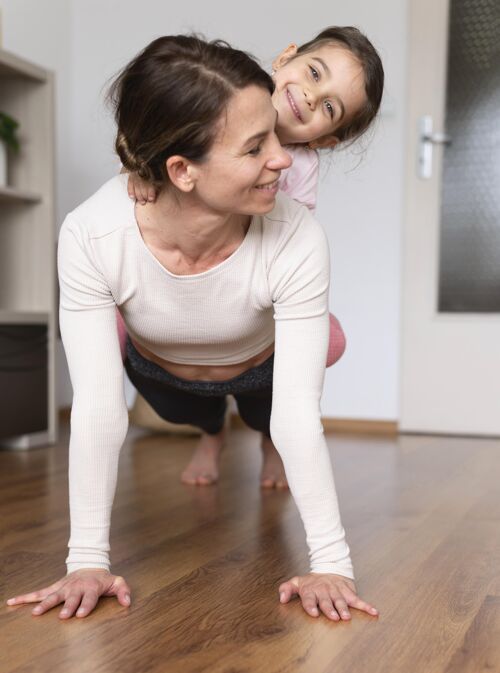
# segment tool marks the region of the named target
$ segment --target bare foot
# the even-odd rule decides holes
[[[214,483],[218,480],[219,472],[218,468],[220,452],[223,446],[226,435],[226,428],[223,428],[220,432],[215,435],[211,435],[203,433],[188,465],[181,476],[181,482],[192,485],[210,485]]]
[[[267,488],[288,489],[288,484],[283,464],[281,458],[272,441],[264,435],[262,435],[261,448],[262,448],[263,460],[261,475],[261,488]]]

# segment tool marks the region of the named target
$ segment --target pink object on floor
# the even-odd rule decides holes
[[[336,363],[342,356],[346,347],[346,338],[343,330],[337,318],[332,314],[330,314],[330,332],[329,345],[328,349],[326,367],[329,367]],[[125,324],[119,311],[117,308],[116,313],[117,328],[122,359],[124,362],[126,355],[126,348],[125,346],[127,333]]]

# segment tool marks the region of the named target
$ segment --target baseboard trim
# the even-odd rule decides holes
[[[325,432],[333,432],[351,434],[386,435],[394,436],[399,434],[398,422],[392,421],[350,419],[322,418],[322,422]]]
[[[322,421],[323,427],[325,432],[333,432],[349,434],[389,435],[394,436],[398,434],[398,422],[388,421],[350,419],[325,418],[323,416]],[[232,414],[231,421],[232,427],[239,428],[246,427],[244,422],[238,414]]]
[[[327,418],[323,417],[322,422],[325,432],[333,432],[349,434],[361,434],[394,436],[399,433],[398,422],[392,421],[349,419]],[[234,412],[231,416],[231,426],[235,428],[242,428],[247,427],[239,415]],[[70,421],[71,407],[59,408],[59,417],[61,421]]]

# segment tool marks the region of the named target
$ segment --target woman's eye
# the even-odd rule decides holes
[[[331,118],[333,119],[335,112],[333,107],[330,102],[327,101],[326,103],[326,107],[329,113]]]
[[[261,151],[261,145],[258,146],[252,149],[247,153],[251,155],[252,156],[257,156]]]
[[[309,66],[311,73],[315,81],[318,81],[319,79],[319,74],[317,70],[314,67],[310,66]]]

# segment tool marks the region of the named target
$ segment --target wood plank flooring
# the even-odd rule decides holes
[[[297,600],[280,606],[277,589],[280,582],[308,569],[303,527],[289,493],[260,491],[258,484],[260,461],[257,435],[250,430],[234,429],[223,455],[219,485],[211,487],[182,486],[178,478],[197,438],[151,435],[132,426],[122,451],[112,524],[111,549],[114,573],[124,576],[132,588],[132,606],[126,610],[113,598],[101,599],[96,610],[86,619],[58,620],[59,607],[40,617],[31,616],[32,606],[7,607],[6,598],[45,586],[63,576],[68,536],[67,467],[68,423],[63,424],[59,445],[26,452],[0,451],[0,656],[2,673],[42,673],[72,670],[78,673],[202,673],[475,673],[500,670],[500,439],[407,436],[383,437],[328,435],[343,520],[353,558],[359,593],[381,611],[377,619],[352,609],[353,621],[337,623],[307,616]]]

